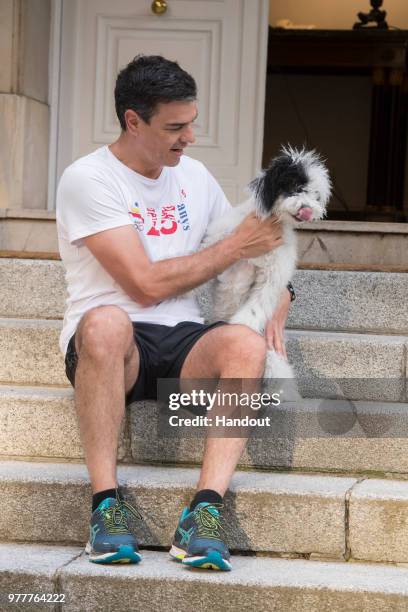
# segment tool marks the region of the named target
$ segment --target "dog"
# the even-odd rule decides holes
[[[266,323],[276,308],[283,292],[295,272],[297,255],[295,227],[300,223],[321,219],[326,215],[326,207],[331,194],[331,180],[323,160],[315,150],[297,150],[289,145],[282,147],[278,156],[273,158],[268,168],[250,183],[249,187],[252,194],[248,200],[234,208],[226,215],[210,223],[200,248],[205,248],[225,237],[253,210],[259,218],[263,219],[272,214],[281,220],[283,244],[267,254],[248,260],[242,260],[227,269],[209,284],[211,306],[208,318],[212,321],[223,320],[230,323],[246,325],[263,336]],[[285,358],[273,350],[268,349],[264,379],[294,379],[293,369]]]

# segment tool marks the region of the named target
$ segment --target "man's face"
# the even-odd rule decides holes
[[[193,123],[197,116],[197,106],[195,102],[172,102],[159,104],[156,112],[152,117],[149,124],[139,119],[137,123],[137,136],[139,148],[143,153],[145,163],[153,168],[160,169],[164,166],[176,166],[179,162],[185,148],[195,140],[193,132]]]

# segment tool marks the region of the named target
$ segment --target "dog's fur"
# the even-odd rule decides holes
[[[245,324],[262,335],[267,321],[272,315],[288,282],[292,279],[295,270],[297,253],[294,226],[299,222],[324,218],[331,191],[331,184],[328,172],[321,158],[315,151],[297,150],[289,146],[282,148],[279,156],[272,160],[269,167],[250,183],[252,197],[209,225],[202,246],[206,247],[220,240],[230,233],[253,210],[261,219],[273,214],[281,220],[283,232],[283,244],[267,254],[250,260],[241,261],[226,270],[211,283],[212,299],[211,321],[223,320],[233,323]],[[269,350],[267,356],[265,379],[293,378],[293,371],[287,361],[273,350]]]

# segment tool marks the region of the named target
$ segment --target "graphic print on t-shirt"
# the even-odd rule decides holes
[[[146,207],[144,215],[138,202],[131,207],[129,213],[133,219],[134,225],[139,232],[143,232],[148,236],[157,236],[173,234],[179,230],[186,231],[190,230],[189,220],[185,202],[181,201],[178,205],[170,204],[163,205],[157,208],[151,207]],[[186,198],[186,193],[182,188],[181,192],[182,198]]]
[[[144,219],[141,213],[139,206],[137,202],[135,202],[135,204],[131,207],[129,212],[132,217],[133,217],[134,221],[134,225],[138,231],[143,231]]]

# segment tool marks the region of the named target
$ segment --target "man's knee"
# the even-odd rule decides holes
[[[84,350],[96,355],[106,355],[106,351],[114,351],[118,350],[127,352],[130,340],[133,338],[133,329],[132,324],[126,312],[117,306],[112,305],[110,306],[102,306],[91,309],[83,316],[78,326],[75,338],[76,340],[76,348],[78,353]]]
[[[243,364],[253,364],[254,368],[258,367],[262,369],[265,363],[267,348],[265,338],[245,325],[232,324],[225,327],[225,335],[222,345],[222,359],[239,359]]]

